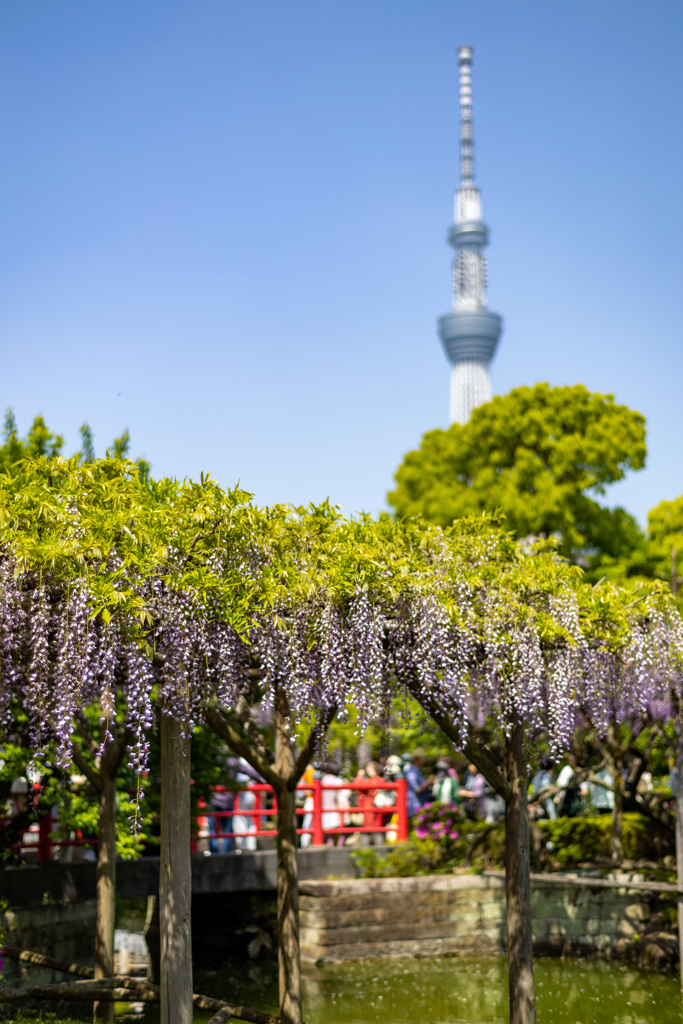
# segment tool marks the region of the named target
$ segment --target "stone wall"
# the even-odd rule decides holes
[[[308,962],[399,956],[502,952],[505,945],[505,904],[504,881],[500,876],[437,876],[306,882],[301,885],[302,958]],[[558,885],[556,881],[535,881],[532,895],[534,943],[537,954],[627,954],[635,936],[642,932],[651,915],[652,895],[622,886],[613,888],[592,886],[587,879],[567,880]]]
[[[15,947],[45,954],[63,960],[94,967],[94,953],[96,908],[94,900],[10,909],[6,910],[0,917],[6,944]],[[5,957],[2,974],[3,984],[10,988],[44,984],[64,980],[64,974]]]
[[[652,894],[623,887],[591,887],[585,880],[579,885],[568,882],[563,885],[548,881],[544,882],[536,880],[532,884],[532,902],[534,945],[537,954],[626,954],[634,938],[641,933],[651,914]]]
[[[0,914],[0,922],[6,945],[45,954],[53,957],[87,966],[94,966],[94,952],[96,909],[94,900],[69,903],[50,904],[9,909]],[[8,989],[24,988],[66,980],[63,973],[21,962],[5,956],[3,960],[2,985]],[[82,1017],[84,1012],[92,1018],[92,1008],[82,1002],[72,1003],[50,1003],[50,1010],[66,1016]],[[14,1020],[17,1007],[4,1002],[0,1007],[0,1018]],[[21,1007],[30,1008],[30,1004],[23,1002]]]
[[[34,905],[44,900],[55,902],[95,899],[96,891],[96,863],[65,864],[52,862],[0,869],[0,900],[5,900],[13,907]],[[277,885],[277,851],[260,850],[252,852],[221,854],[209,857],[199,854],[192,854],[192,893],[236,892],[275,889]],[[299,878],[304,879],[322,879],[333,875],[337,877],[357,877],[358,869],[350,857],[351,849],[325,846],[298,850]],[[143,857],[137,860],[117,862],[117,896],[127,898],[157,895],[159,890],[159,857]]]

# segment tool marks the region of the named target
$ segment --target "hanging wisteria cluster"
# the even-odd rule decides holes
[[[36,752],[55,742],[61,762],[68,762],[75,715],[90,705],[99,707],[105,744],[116,726],[130,729],[130,766],[140,774],[145,768],[155,707],[192,727],[209,704],[231,709],[242,696],[271,705],[279,688],[285,692],[292,718],[322,721],[352,705],[357,710],[359,731],[385,715],[395,694],[408,691],[453,718],[464,744],[468,728],[493,715],[506,730],[515,719],[545,733],[557,751],[567,743],[581,712],[604,728],[612,718],[681,700],[683,633],[680,617],[662,592],[654,590],[639,603],[613,589],[599,593],[583,584],[551,551],[525,553],[494,525],[474,521],[446,534],[436,528],[365,519],[349,523],[331,509],[260,511],[209,483],[169,487],[162,497],[142,491],[133,479],[118,477],[105,505],[98,490],[86,491],[82,475],[66,479],[76,497],[55,501],[52,547],[45,547],[46,526],[41,523],[40,542],[21,544],[26,516],[3,535],[0,559],[0,726],[8,724],[14,701],[27,713]],[[98,501],[112,520],[102,541]],[[102,470],[107,485],[113,473],[108,463]],[[66,529],[70,540],[54,551]]]
[[[432,576],[433,592],[412,605],[405,621],[394,631],[396,677],[409,679],[409,688],[425,705],[450,714],[464,745],[469,726],[482,726],[487,718],[494,718],[508,734],[514,720],[525,724],[528,736],[542,735],[554,754],[566,749],[579,722],[586,716],[603,735],[612,721],[644,716],[666,718],[683,704],[683,623],[665,588],[656,585],[639,599],[616,588],[605,588],[598,597],[592,587],[581,583],[551,551],[542,557],[515,552],[511,562],[500,566],[496,575],[480,573],[483,562],[497,562],[496,535],[491,535],[479,546],[474,573],[452,550],[441,562],[444,572]],[[529,580],[529,565],[536,570],[536,580]],[[453,574],[454,563],[462,572]]]
[[[14,558],[6,554],[0,562],[0,650],[2,659],[0,689],[0,728],[9,725],[13,701],[27,714],[31,737],[36,753],[42,752],[49,743],[55,743],[57,760],[61,764],[69,763],[75,714],[93,704],[100,705],[104,730],[103,741],[109,740],[117,717],[117,694],[121,694],[126,710],[126,724],[131,732],[131,767],[140,772],[145,767],[148,748],[146,734],[151,724],[150,700],[153,678],[152,666],[136,642],[126,637],[115,624],[98,621],[93,617],[93,602],[84,580],[77,578],[69,585],[51,580],[47,573],[19,572]]]
[[[683,707],[683,623],[672,602],[661,599],[661,595],[653,594],[644,597],[623,641],[615,650],[606,645],[587,645],[582,653],[583,669],[583,703],[586,716],[603,735],[611,722],[642,721],[649,719],[666,719]]]

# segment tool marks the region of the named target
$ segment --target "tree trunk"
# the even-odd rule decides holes
[[[605,748],[605,757],[607,768],[612,779],[614,802],[612,817],[612,859],[615,864],[621,864],[623,860],[623,805],[624,799],[623,778],[621,773],[627,748],[622,741],[621,727],[613,722],[609,727],[607,734]]]
[[[191,928],[190,788],[190,746],[189,727],[163,713],[161,719],[161,837],[159,894],[161,933],[161,1024],[191,1024],[193,1017],[192,987]]]
[[[623,780],[618,769],[613,772],[614,802],[612,826],[612,859],[614,863],[620,865],[623,860]]]
[[[289,725],[289,710],[284,692],[278,688],[275,701],[275,766],[280,778],[294,780],[292,790],[285,783],[277,794],[278,804],[277,827],[278,937],[279,987],[281,1024],[302,1024],[299,899],[295,802],[294,757]]]
[[[512,793],[506,804],[506,852],[505,856],[507,920],[507,944],[509,978],[510,1024],[536,1024],[536,1004],[533,965],[530,872],[529,823],[527,803],[527,773],[524,725],[516,719],[511,728],[510,736],[504,739],[504,772]]]
[[[280,686],[276,686],[274,696],[275,757],[272,765],[269,754],[257,748],[261,745],[243,739],[221,715],[209,707],[205,712],[208,725],[228,743],[238,756],[244,757],[267,781],[276,792],[278,804],[277,823],[278,883],[279,993],[282,1024],[302,1024],[300,939],[296,807],[296,787],[315,750],[317,733],[312,732],[299,754],[295,758],[290,723],[290,711],[286,694]],[[322,733],[327,730],[336,709],[330,708],[323,712],[317,724]]]
[[[295,816],[295,794],[285,789],[278,793],[278,813],[277,824],[278,944],[280,1012],[283,1024],[302,1024],[299,913],[299,898],[296,825]]]
[[[679,890],[683,890],[683,722],[679,716],[675,721],[675,801],[676,805],[675,816],[675,830],[678,895],[678,919],[680,982],[683,990],[683,893]]]
[[[102,760],[100,776],[101,784],[99,807],[98,850],[96,885],[96,932],[95,955],[95,979],[110,978],[114,973],[114,944],[116,877],[116,777],[110,774],[106,750]],[[105,1021],[114,1021],[114,1003],[98,1001],[94,1003],[94,1019]]]

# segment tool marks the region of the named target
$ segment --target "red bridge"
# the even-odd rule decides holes
[[[405,779],[388,782],[377,779],[323,786],[322,779],[300,784],[296,791],[306,795],[302,806],[296,809],[299,824],[297,835],[311,838],[301,846],[322,846],[340,837],[356,833],[382,834],[388,842],[399,842],[408,839],[407,784]],[[196,851],[198,839],[207,838],[218,841],[227,838],[242,840],[276,836],[277,798],[273,788],[266,784],[253,784],[236,790],[233,810],[202,809],[197,818],[197,838],[192,841],[192,849]],[[96,845],[96,840],[83,838],[79,834],[67,840],[53,839],[53,833],[58,824],[50,811],[23,835],[19,848],[24,852],[35,851],[39,862],[52,861],[54,849],[69,846]],[[239,829],[216,830],[220,823],[233,824],[235,818],[243,819]],[[209,818],[215,822],[214,828],[208,829]],[[352,795],[358,793],[356,802],[352,806]]]
[[[303,837],[310,836],[310,845],[320,846],[336,837],[359,833],[385,835],[388,841],[398,842],[408,839],[407,797],[407,784],[404,778],[391,783],[376,779],[324,786],[321,779],[315,779],[310,783],[299,783],[296,791],[307,794],[304,805],[295,809],[300,825],[296,833]],[[207,808],[198,819],[201,839],[208,836],[213,840],[228,838],[268,837],[276,835],[277,797],[272,787],[266,784],[252,784],[243,789],[235,790],[235,801],[233,810],[214,810]],[[225,819],[228,824],[236,817],[244,819],[244,825],[238,830],[217,831],[218,824]],[[375,801],[379,793],[386,793],[389,799],[378,806]],[[210,833],[205,829],[210,818],[216,823]],[[351,793],[358,793],[356,806],[351,805]]]

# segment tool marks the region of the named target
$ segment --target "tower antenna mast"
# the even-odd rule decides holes
[[[502,317],[488,310],[486,300],[486,259],[484,250],[488,243],[488,227],[483,223],[480,191],[474,184],[472,101],[472,69],[473,47],[459,47],[458,52],[460,79],[460,160],[461,182],[455,194],[455,217],[447,239],[455,251],[453,266],[453,310],[438,320],[439,334],[447,356],[452,365],[450,397],[450,423],[467,423],[473,409],[491,399],[489,368],[502,330]]]

